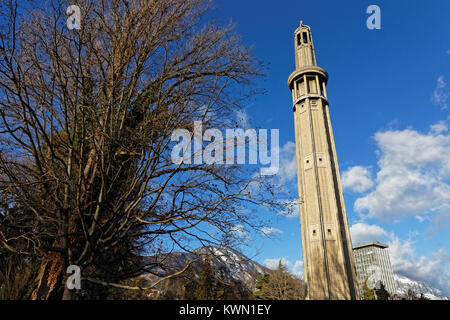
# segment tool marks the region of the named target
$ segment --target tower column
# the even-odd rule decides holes
[[[293,107],[295,123],[295,137],[301,224],[302,246],[305,278],[309,299],[358,299],[355,267],[337,159],[329,112],[329,107],[326,92],[326,85],[328,78],[327,72],[316,65],[316,61],[310,28],[301,23],[295,32],[296,70],[289,76],[288,83],[293,95]]]

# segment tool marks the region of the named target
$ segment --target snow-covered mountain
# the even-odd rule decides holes
[[[250,286],[254,284],[259,276],[270,273],[269,269],[252,260],[241,253],[226,246],[209,246],[198,249],[197,252],[205,254],[210,254],[218,257],[211,261],[212,265],[215,269],[223,272],[223,276],[227,277],[227,276],[235,280],[239,280]]]
[[[218,275],[223,279],[240,281],[246,285],[249,289],[253,287],[257,280],[260,276],[271,272],[271,270],[263,266],[235,250],[225,246],[207,246],[197,249],[193,253],[175,252],[149,257],[145,257],[145,264],[149,266],[153,264],[158,266],[149,269],[151,272],[146,275],[148,280],[158,278],[149,274],[157,274],[161,277],[179,271],[190,262],[204,256],[217,257],[211,260],[211,265]],[[201,259],[191,264],[195,274],[199,275],[201,267]]]
[[[401,275],[395,274],[394,277],[397,283],[397,294],[402,296],[406,294],[409,289],[420,295],[421,293],[427,298],[431,300],[449,300],[449,298],[440,290],[432,287],[420,281],[416,281],[409,278]]]
[[[206,246],[196,250],[192,253],[177,252],[173,252],[145,258],[146,264],[150,265],[154,263],[159,266],[151,268],[151,273],[163,276],[180,270],[188,263],[196,259],[200,256],[215,256],[216,258],[211,260],[211,265],[222,279],[242,281],[248,288],[252,288],[260,276],[266,274],[270,274],[271,270],[263,266],[235,250],[225,246]],[[405,295],[409,289],[420,295],[421,293],[427,298],[433,300],[449,300],[450,298],[440,290],[424,283],[424,282],[413,280],[403,275],[395,274],[394,276],[397,283],[397,294],[401,296]],[[201,265],[200,260],[193,263],[192,267],[197,275],[200,273]],[[147,280],[155,280],[155,276],[151,276]]]

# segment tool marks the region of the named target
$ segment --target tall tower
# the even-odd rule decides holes
[[[300,22],[300,26],[295,31],[295,58],[296,70],[288,77],[288,84],[292,93],[295,129],[296,153],[300,207],[301,230],[305,280],[307,284],[308,299],[358,299],[357,280],[345,206],[330,118],[326,89],[328,75],[325,70],[317,66],[313,43],[310,28]]]

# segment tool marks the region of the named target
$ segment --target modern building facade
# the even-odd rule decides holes
[[[372,288],[377,285],[377,281],[381,281],[388,292],[392,297],[397,293],[397,288],[389,256],[388,245],[382,244],[378,242],[372,242],[353,247],[354,257],[355,257],[356,269],[359,285],[360,296],[363,297],[363,286],[367,279],[368,283],[368,287]]]
[[[317,65],[310,27],[301,24],[294,32],[295,50],[295,62],[296,70],[288,77],[288,85],[292,93],[295,125],[296,159],[297,165],[303,259],[305,280],[307,285],[307,298],[316,300],[329,299],[359,299],[359,294],[352,248],[335,146],[330,117],[326,86],[328,78],[328,73]]]

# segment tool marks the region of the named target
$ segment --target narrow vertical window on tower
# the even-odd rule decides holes
[[[299,32],[297,35],[297,45],[300,46],[301,44],[301,36]]]
[[[304,44],[308,43],[308,41],[307,32],[302,32],[303,43],[306,43]]]
[[[308,92],[310,93],[314,93],[313,94],[317,93],[317,91],[315,79],[314,77],[307,77],[308,85],[308,90],[309,88]]]
[[[297,84],[297,92],[299,98],[301,96],[307,93],[305,91],[304,81],[302,77],[300,80],[296,82]]]

